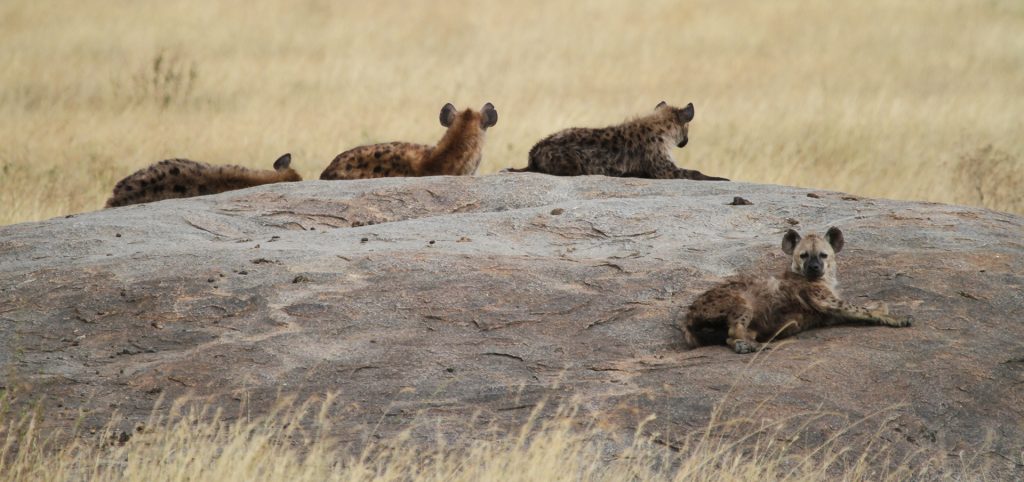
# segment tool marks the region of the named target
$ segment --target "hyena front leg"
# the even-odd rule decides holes
[[[850,303],[833,296],[827,298],[816,303],[823,312],[840,321],[853,322],[860,322],[879,325],[898,327],[905,327],[912,325],[912,320],[909,316],[898,318],[885,314],[874,312],[867,309]]]
[[[753,309],[746,301],[741,298],[735,298],[735,304],[727,318],[728,336],[726,342],[736,353],[744,354],[759,351],[764,348],[764,344],[757,342],[758,332],[750,328],[750,324],[753,318]]]
[[[720,177],[708,176],[697,170],[684,169],[677,167],[674,161],[671,157],[662,154],[654,157],[647,162],[643,169],[646,175],[635,176],[657,179],[680,179],[710,181],[729,181],[729,179]]]
[[[656,179],[679,179],[709,181],[729,181],[729,179],[720,177],[708,176],[697,170],[684,169],[676,166],[672,158],[664,156],[659,156],[649,163],[644,169],[645,175],[635,177],[644,177]]]
[[[706,175],[697,170],[693,170],[677,168],[674,173],[674,178],[679,179],[710,181],[729,181],[729,179],[725,178]]]
[[[644,177],[654,179],[675,179],[677,168],[670,158],[656,157],[650,162],[646,166],[642,166],[640,170],[640,174],[634,177]]]

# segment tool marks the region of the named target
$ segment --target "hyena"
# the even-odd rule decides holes
[[[536,172],[562,176],[593,175],[663,179],[681,179],[729,181],[724,178],[704,175],[701,171],[678,168],[671,155],[673,147],[684,147],[688,142],[688,126],[694,117],[694,108],[692,102],[683,108],[676,108],[662,101],[652,114],[617,125],[601,128],[570,128],[553,134],[537,143],[529,152],[529,165],[520,169],[509,169],[510,172]]]
[[[736,276],[700,295],[690,306],[682,327],[686,341],[692,347],[719,342],[724,338],[726,344],[740,354],[761,350],[769,339],[789,336],[817,326],[856,322],[897,327],[910,326],[910,318],[897,319],[850,304],[839,297],[837,287],[835,253],[841,251],[844,243],[843,233],[837,228],[831,227],[823,238],[815,234],[802,238],[795,230],[788,230],[782,241],[782,251],[791,257],[790,267],[780,278],[772,277]]]
[[[235,165],[223,165],[219,166],[183,159],[169,159],[158,162],[136,172],[118,182],[106,204],[106,208],[177,198],[182,198],[219,193],[270,183],[302,181],[301,176],[290,167],[291,155],[285,154],[276,160],[272,170],[258,170]]]
[[[473,175],[481,162],[486,130],[497,123],[498,115],[493,105],[488,101],[479,112],[468,109],[458,112],[451,103],[445,104],[440,113],[440,124],[448,129],[435,146],[401,142],[384,143],[357,147],[339,154],[321,174],[320,179],[325,180],[378,178],[383,177],[411,177],[441,175]]]

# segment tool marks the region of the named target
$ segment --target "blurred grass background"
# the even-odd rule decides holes
[[[10,0],[0,3],[0,206],[0,225],[101,208],[115,182],[137,169],[170,156],[267,168],[280,153],[293,152],[295,168],[313,180],[337,153],[363,143],[396,140],[433,143],[443,134],[436,113],[449,100],[462,109],[493,101],[501,116],[489,133],[480,174],[524,164],[532,144],[549,133],[571,126],[604,126],[651,110],[658,101],[697,106],[688,147],[674,152],[679,165],[739,181],[777,183],[846,191],[862,195],[962,203],[1024,214],[1024,3],[1019,0],[807,1],[706,0],[629,2],[602,0],[585,2],[458,0],[442,2],[287,0],[228,1]]]

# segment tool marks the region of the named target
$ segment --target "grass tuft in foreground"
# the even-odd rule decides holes
[[[836,431],[819,446],[808,450],[795,443],[807,422],[830,414],[812,414],[772,422],[740,419],[713,420],[705,430],[685,438],[681,444],[667,443],[660,434],[636,435],[624,448],[574,410],[559,410],[554,417],[539,417],[542,407],[515,433],[500,435],[496,430],[464,435],[463,443],[415,442],[408,432],[389,440],[373,442],[356,452],[331,435],[332,421],[327,408],[332,402],[331,396],[320,402],[284,403],[265,416],[234,422],[224,421],[219,411],[209,407],[184,409],[189,404],[179,400],[164,417],[155,415],[129,435],[112,430],[92,437],[58,437],[41,433],[37,425],[41,414],[34,410],[16,416],[6,409],[0,419],[0,478],[12,481],[185,481],[265,480],[270,481],[393,481],[402,480],[457,481],[501,480],[506,481],[648,480],[653,481],[805,481],[816,480],[859,481],[955,478],[970,480],[984,478],[981,471],[965,469],[972,464],[958,460],[956,465],[918,453],[904,461],[889,459],[883,439],[873,436],[856,450],[839,446],[837,437],[855,425],[875,423],[872,416]],[[642,424],[636,434],[646,433]]]

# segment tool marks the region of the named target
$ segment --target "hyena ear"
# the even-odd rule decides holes
[[[274,169],[279,171],[281,170],[288,169],[290,165],[291,159],[291,153],[286,153],[280,157],[274,162],[273,167]]]
[[[800,234],[796,230],[789,229],[785,235],[782,241],[782,249],[784,253],[788,255],[792,255],[796,246],[800,242],[801,238]]]
[[[668,106],[667,102],[663,101],[660,101],[655,108],[655,110],[658,110]]]
[[[839,228],[831,227],[827,232],[825,236],[826,239],[832,247],[834,252],[837,253],[841,251],[844,245],[844,237],[842,232]]]
[[[482,107],[481,111],[482,117],[481,124],[484,129],[494,126],[498,120],[498,114],[493,105],[489,102]]]
[[[692,103],[688,103],[686,107],[678,111],[678,115],[680,122],[686,123],[692,121],[694,117],[694,108]]]
[[[456,109],[451,103],[447,103],[442,109],[439,116],[441,125],[447,128],[451,126],[454,121],[456,113]]]

